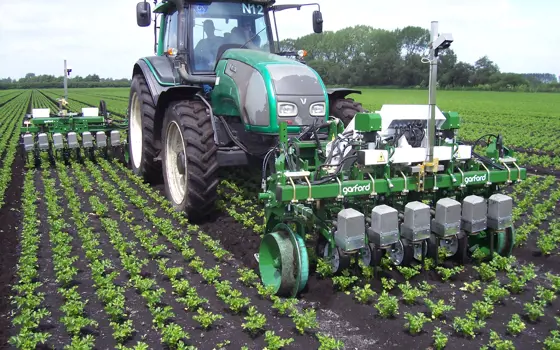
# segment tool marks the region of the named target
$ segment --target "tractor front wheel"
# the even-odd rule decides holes
[[[161,171],[161,167],[154,159],[156,156],[156,150],[154,144],[154,120],[156,109],[154,104],[145,79],[142,75],[138,74],[133,77],[129,99],[129,121],[128,140],[130,160],[130,164],[133,172],[137,175],[142,176],[147,182],[153,182],[160,178]]]
[[[366,112],[366,111],[360,103],[356,102],[352,99],[347,98],[345,99],[335,99],[330,101],[330,115],[335,117],[341,120],[346,127],[355,116],[357,113]]]
[[[165,189],[167,197],[172,203],[175,209],[179,211],[185,211],[190,220],[196,220],[205,218],[212,212],[217,195],[218,178],[217,147],[214,141],[214,133],[210,117],[205,104],[200,101],[193,100],[189,101],[174,101],[167,107],[163,123],[162,134],[162,143],[163,147],[162,158]]]

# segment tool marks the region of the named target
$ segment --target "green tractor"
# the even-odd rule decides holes
[[[274,0],[258,1],[209,1],[165,0],[154,7],[154,23],[156,30],[155,56],[144,57],[137,61],[133,70],[129,104],[129,145],[130,165],[134,172],[149,181],[157,181],[163,173],[166,194],[176,209],[186,212],[190,218],[201,218],[211,211],[215,201],[218,182],[217,168],[250,165],[254,159],[262,159],[277,142],[280,124],[286,121],[290,135],[300,133],[304,127],[325,122],[330,114],[348,121],[363,108],[346,96],[360,91],[348,89],[327,89],[317,73],[302,62],[302,52],[281,52],[275,22],[275,12],[299,8],[307,5],[274,5]],[[137,21],[139,26],[149,26],[153,18],[150,3],[142,2],[137,5]],[[319,5],[309,3],[319,8],[312,16],[312,26],[315,33],[321,33],[323,23]]]
[[[437,34],[437,22],[433,22],[430,55],[425,62],[430,64],[429,101],[428,105],[385,105],[373,114],[346,96],[360,91],[348,89],[327,89],[318,73],[305,64],[299,52],[280,51],[275,12],[311,5],[319,7],[312,15],[313,32],[321,34],[323,22],[319,4],[275,5],[273,0],[251,1],[209,1],[167,0],[155,6],[156,55],[140,59],[134,66],[129,106],[128,138],[130,165],[135,173],[150,181],[163,174],[166,194],[177,210],[185,211],[190,218],[202,218],[211,211],[215,201],[219,167],[248,166],[257,158],[262,176],[262,192],[258,199],[264,203],[265,231],[256,256],[262,281],[279,295],[295,296],[305,288],[309,274],[309,243],[314,245],[318,256],[329,261],[334,274],[346,270],[354,260],[376,267],[385,255],[396,265],[404,266],[420,262],[428,256],[438,259],[440,253],[463,262],[476,251],[491,258],[494,254],[510,256],[515,239],[512,218],[512,198],[502,193],[502,187],[525,180],[527,171],[517,165],[513,152],[505,146],[501,135],[490,135],[484,154],[457,139],[462,120],[456,112],[442,112],[435,104],[437,56],[453,42],[451,34]],[[137,4],[137,21],[140,26],[149,26],[152,20],[151,6],[146,2]]]

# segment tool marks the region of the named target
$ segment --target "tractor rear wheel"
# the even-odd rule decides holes
[[[347,126],[357,113],[366,112],[366,111],[360,103],[356,102],[353,99],[347,98],[345,99],[335,99],[330,101],[330,115],[335,117],[339,119],[343,122],[344,126]]]
[[[213,210],[217,196],[218,176],[217,147],[214,141],[214,132],[209,114],[206,106],[203,102],[195,100],[189,101],[172,101],[167,108],[163,122],[162,135],[162,144],[163,148],[162,157],[165,190],[167,197],[172,203],[175,209],[179,211],[184,211],[191,220],[205,219]]]
[[[154,104],[145,79],[141,74],[137,74],[133,78],[130,91],[128,112],[129,122],[128,142],[129,146],[130,164],[133,172],[137,175],[142,176],[147,182],[155,182],[161,175],[161,165],[156,163],[154,159],[156,156],[156,149],[154,145],[154,120],[156,109]]]

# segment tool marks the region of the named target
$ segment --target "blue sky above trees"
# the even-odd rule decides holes
[[[548,0],[402,0],[384,1],[362,0],[315,0],[321,4],[325,30],[337,30],[358,24],[391,30],[408,26],[429,27],[432,20],[439,20],[440,32],[451,32],[455,40],[452,46],[459,60],[473,64],[479,58],[486,55],[504,72],[527,73],[547,73],[560,74],[560,31],[556,29],[560,7],[560,2]],[[0,25],[0,62],[0,77],[22,78],[26,73],[62,75],[62,59],[67,58],[73,69],[73,74],[83,76],[95,73],[102,77],[129,78],[133,64],[139,58],[153,53],[153,28],[140,28],[136,26],[135,7],[138,0],[106,0],[86,1],[64,0],[1,0],[0,7],[2,18]],[[308,7],[298,11],[294,10],[282,12],[276,15],[280,25],[279,32],[281,38],[297,37],[312,33],[311,14],[314,8]],[[278,4],[301,2],[296,0],[277,0]]]

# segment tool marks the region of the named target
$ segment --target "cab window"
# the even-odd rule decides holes
[[[176,11],[172,14],[166,17],[166,21],[166,25],[165,23],[166,28],[163,47],[163,52],[169,52],[169,49],[173,49],[175,53],[178,47],[177,38],[177,22],[178,12]]]
[[[269,49],[264,7],[260,5],[249,5],[241,3],[224,3],[217,2],[209,4],[193,4],[191,10],[193,21],[192,31],[193,35],[192,46],[194,53],[194,71],[213,71],[222,45],[243,46],[249,49],[263,50],[268,51]]]

